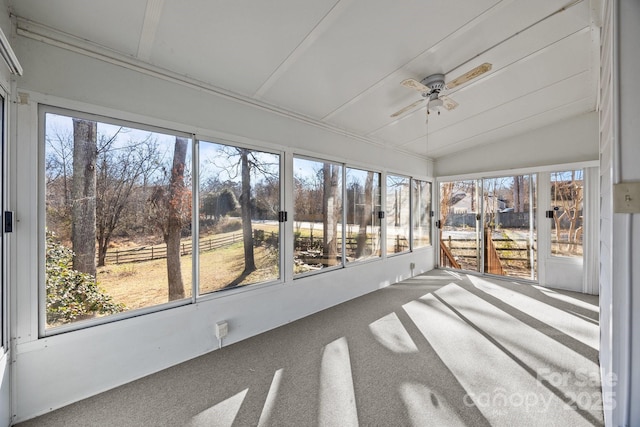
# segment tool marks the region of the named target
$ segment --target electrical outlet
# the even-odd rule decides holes
[[[228,332],[228,323],[225,321],[220,321],[215,324],[215,334],[218,339],[221,339],[227,336]]]

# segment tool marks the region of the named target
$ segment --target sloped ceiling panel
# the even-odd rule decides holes
[[[593,21],[590,0],[430,0],[317,0],[309,3],[292,0],[255,1],[245,0],[112,0],[104,3],[79,0],[9,0],[14,15],[50,29],[50,37],[74,37],[88,49],[96,45],[213,87],[268,108],[288,111],[319,125],[355,135],[361,139],[420,156],[434,157],[524,131],[596,109],[599,29]],[[431,116],[427,127],[425,103],[393,119],[390,114],[422,98],[421,94],[399,85],[406,78],[420,79],[435,73],[444,73],[449,81],[484,62],[492,63],[491,71],[446,93],[460,105],[454,110]],[[422,142],[429,139],[429,151]]]

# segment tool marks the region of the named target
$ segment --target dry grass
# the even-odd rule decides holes
[[[105,266],[98,269],[98,282],[100,287],[117,302],[125,304],[127,310],[151,306],[168,302],[168,293],[166,259],[152,261]],[[207,252],[200,253],[200,294],[216,291],[223,288],[238,278],[244,268],[243,244],[240,242],[231,246]],[[258,269],[243,279],[239,285],[243,285],[271,280],[275,280],[278,276],[277,256],[274,252],[263,247],[256,247],[254,251],[256,265]],[[192,256],[181,257],[181,265],[186,297],[191,297],[192,271]]]

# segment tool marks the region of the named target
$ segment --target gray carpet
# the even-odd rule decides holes
[[[375,292],[85,400],[18,425],[23,426],[317,426],[576,426],[603,425],[598,362],[598,297],[550,290],[530,285],[437,270]]]

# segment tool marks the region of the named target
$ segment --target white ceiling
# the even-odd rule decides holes
[[[406,152],[434,158],[515,135],[596,109],[599,33],[593,22],[590,0],[500,0],[232,0],[112,0],[100,2],[81,0],[14,0],[10,6],[14,15],[159,67],[248,98],[289,111]],[[433,73],[442,73],[450,80],[485,62],[492,63],[492,70],[466,84],[450,90],[447,94],[460,105],[456,109],[431,115],[426,125],[424,104],[394,119],[389,115],[421,98],[421,94],[399,85],[406,77],[420,80]]]

